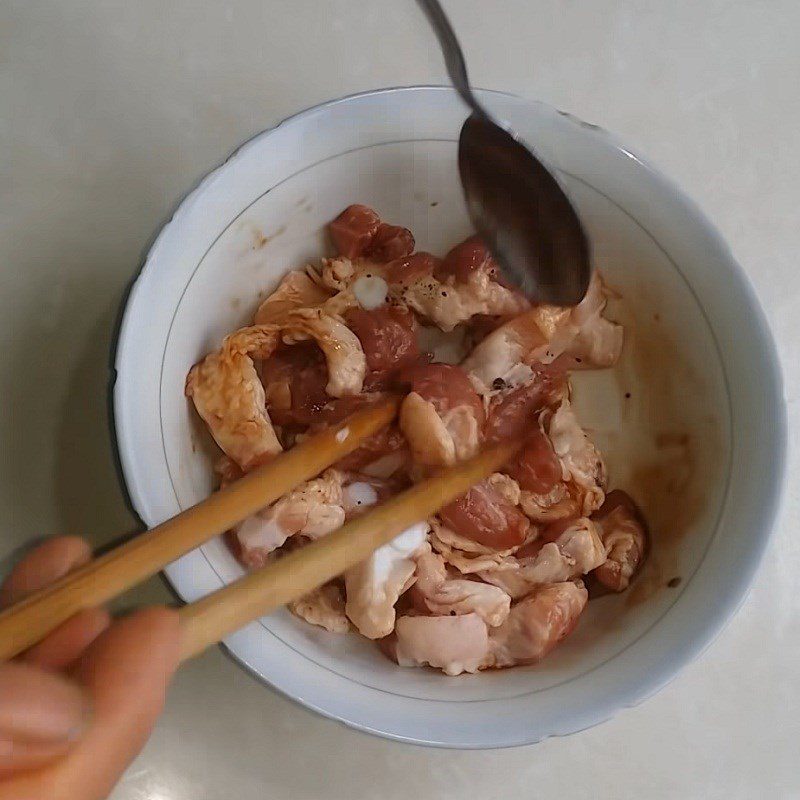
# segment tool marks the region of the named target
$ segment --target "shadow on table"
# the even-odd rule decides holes
[[[25,329],[16,331],[4,368],[11,377],[6,397],[12,421],[4,435],[2,450],[8,460],[4,487],[11,517],[0,559],[0,579],[48,534],[70,534],[87,538],[94,549],[101,549],[139,530],[139,522],[127,508],[125,494],[118,475],[109,423],[110,356],[123,289],[118,279],[97,280],[98,271],[90,270],[79,277],[65,277],[61,286],[55,286],[52,304],[45,297],[25,319]]]
[[[61,406],[62,417],[59,426],[54,480],[57,509],[62,533],[84,536],[96,547],[102,547],[121,536],[129,534],[138,526],[128,510],[116,466],[108,416],[109,366],[111,346],[120,298],[115,296],[112,305],[98,316],[70,375],[65,398]]]
[[[82,536],[90,542],[95,551],[101,553],[141,531],[141,524],[128,507],[126,493],[117,462],[110,413],[112,346],[117,333],[118,317],[125,291],[109,287],[101,296],[106,308],[98,312],[71,371],[65,396],[61,406],[54,479],[54,493],[60,533]],[[162,603],[170,599],[162,581],[157,576],[130,591],[111,605],[118,611],[141,604]]]

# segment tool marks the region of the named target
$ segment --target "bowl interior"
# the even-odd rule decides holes
[[[614,370],[576,374],[574,384],[579,417],[595,437],[608,463],[611,486],[626,489],[639,501],[652,528],[652,551],[647,567],[628,593],[592,600],[575,633],[540,666],[449,679],[431,671],[397,668],[361,637],[326,634],[281,611],[253,624],[227,642],[235,655],[265,679],[320,710],[364,728],[403,738],[447,744],[484,745],[516,743],[579,727],[633,698],[619,693],[605,707],[555,723],[559,701],[616,661],[620,671],[697,581],[720,527],[733,470],[733,409],[725,347],[706,306],[708,290],[698,267],[712,246],[703,221],[695,223],[702,235],[684,253],[674,227],[693,212],[681,203],[675,211],[664,205],[670,187],[604,135],[546,107],[489,93],[484,99],[559,170],[591,235],[595,262],[619,295],[609,314],[625,324],[626,340],[622,361]],[[260,299],[272,290],[286,270],[328,254],[324,225],[352,201],[374,206],[385,219],[411,228],[420,248],[441,254],[470,232],[456,169],[457,134],[464,112],[450,91],[426,89],[355,98],[305,113],[249,143],[189,198],[154,248],[130,303],[150,312],[146,326],[128,310],[118,361],[117,411],[121,453],[133,502],[149,525],[199,501],[213,489],[210,442],[182,389],[189,366],[219,344],[224,335],[249,321]],[[167,573],[184,599],[194,599],[243,573],[221,540],[214,540],[172,565]],[[494,703],[522,698],[555,704],[534,724],[521,718],[512,734],[478,733],[462,719],[462,733],[452,731],[468,703]],[[426,733],[412,717],[447,702],[452,722]],[[628,685],[640,695],[654,679],[638,674]],[[385,703],[385,718],[369,706],[377,701]]]

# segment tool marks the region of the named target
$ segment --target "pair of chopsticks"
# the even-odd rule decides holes
[[[0,660],[10,659],[35,644],[77,612],[103,604],[162,569],[167,564],[273,502],[298,485],[313,478],[353,450],[396,417],[399,401],[392,398],[351,415],[347,420],[313,436],[200,503],[79,568],[43,590],[0,612]],[[341,529],[256,571],[180,609],[182,636],[181,660],[190,659],[244,625],[305,594],[358,563],[414,523],[422,521],[500,467],[519,446],[515,442],[491,448],[471,459],[421,482],[344,525]]]

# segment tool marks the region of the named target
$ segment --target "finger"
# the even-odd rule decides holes
[[[90,716],[90,702],[81,688],[64,677],[41,669],[35,666],[17,663],[0,664],[0,770],[6,771],[28,766],[64,752],[74,743],[86,727]]]
[[[110,624],[110,615],[105,609],[95,608],[79,612],[58,627],[41,642],[28,649],[22,657],[23,661],[51,670],[60,670],[71,666],[85,650]]]
[[[154,608],[138,612],[112,625],[88,650],[76,673],[92,696],[94,716],[91,724],[80,741],[67,756],[44,770],[65,797],[106,797],[122,772],[143,746],[163,706],[166,687],[178,663],[180,642],[177,611],[164,608]]]
[[[11,781],[20,774],[31,775],[32,771],[44,768],[59,758],[63,758],[75,742],[47,743],[35,743],[20,741],[11,742],[0,739],[0,800],[6,797],[1,790],[6,788],[6,780]],[[18,800],[21,795],[11,794],[7,796]]]
[[[34,550],[15,567],[0,589],[0,607],[10,605],[58,580],[76,567],[90,560],[91,550],[88,544],[82,539],[72,536],[50,538]]]

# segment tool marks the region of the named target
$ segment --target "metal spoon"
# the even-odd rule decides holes
[[[464,57],[456,36],[438,0],[418,0],[436,34],[444,55],[446,67],[455,89],[472,111],[460,133],[458,156],[460,175],[470,217],[478,233],[490,249],[506,275],[536,302],[575,306],[585,295],[591,274],[588,240],[577,214],[557,179],[532,152],[509,131],[496,124],[477,100],[470,89]]]

